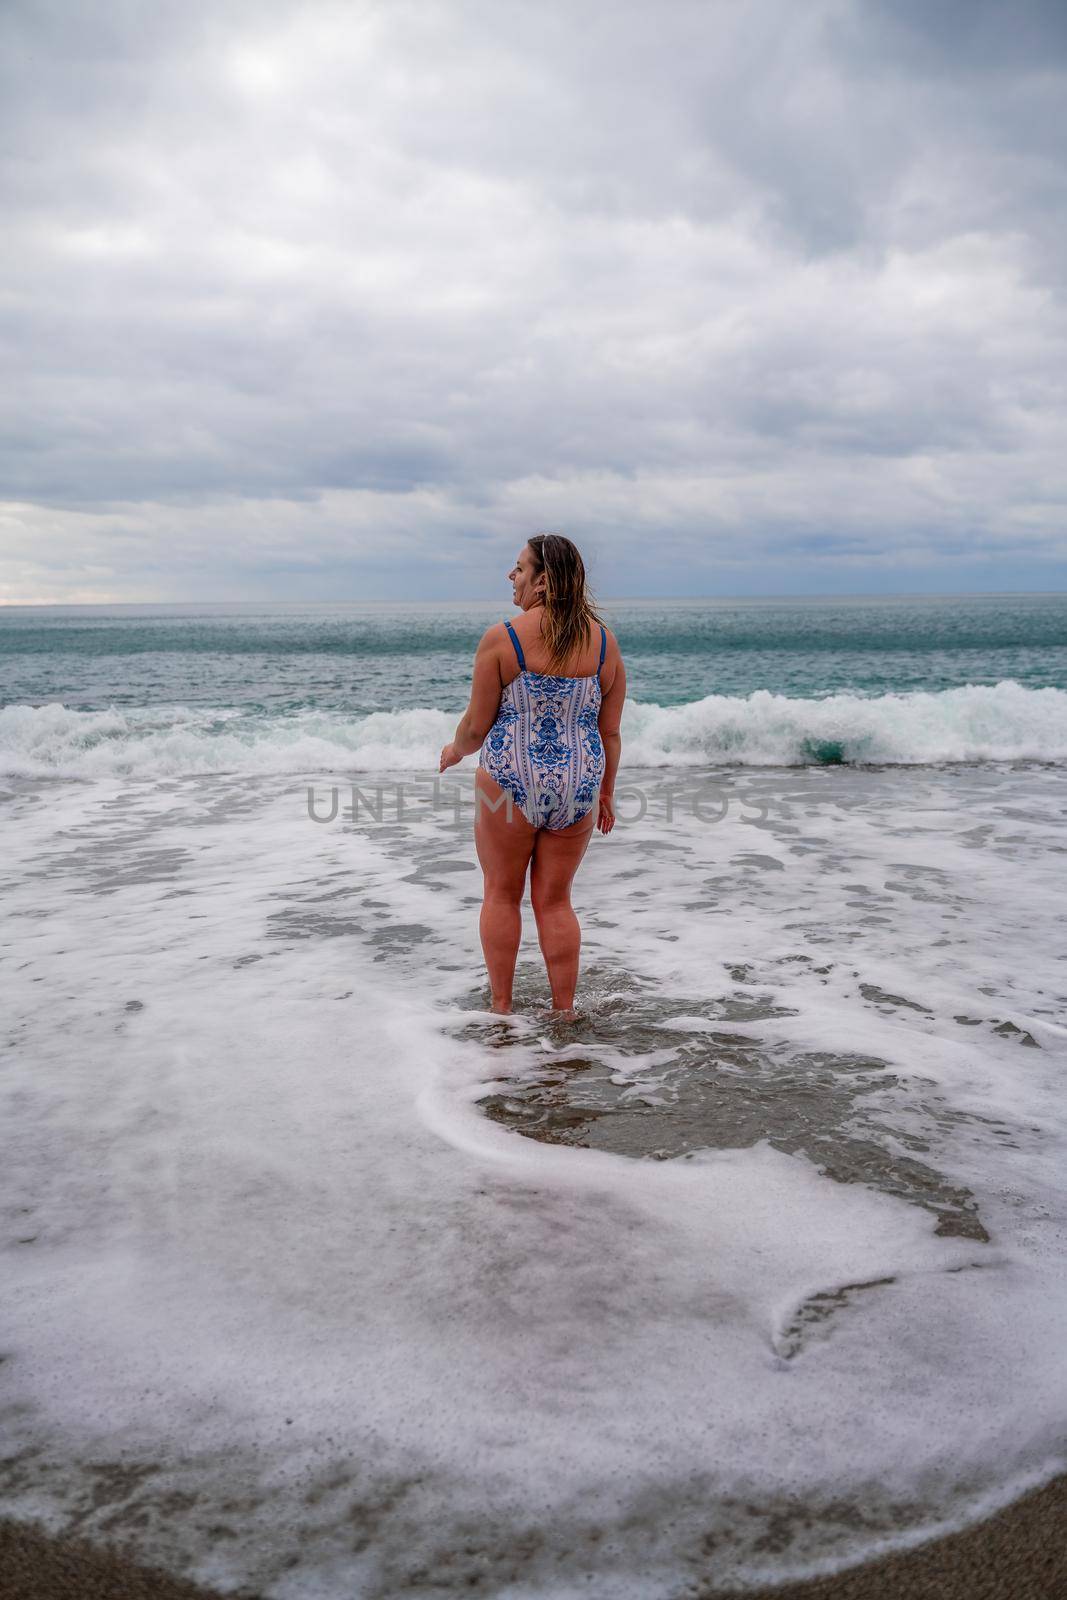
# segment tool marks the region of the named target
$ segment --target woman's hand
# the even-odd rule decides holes
[[[614,826],[615,820],[615,811],[612,797],[601,792],[599,798],[598,818],[596,826],[601,832],[606,833],[610,832]]]
[[[442,750],[440,759],[439,772],[442,772],[449,767],[459,763],[463,757],[456,753],[454,742],[445,745]]]

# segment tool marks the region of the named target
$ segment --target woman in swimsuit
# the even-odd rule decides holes
[[[476,651],[470,702],[453,739],[441,752],[440,772],[481,748],[475,779],[475,843],[485,880],[480,932],[495,1012],[511,1012],[514,972],[521,935],[521,902],[530,865],[531,900],[556,1012],[572,1015],[579,964],[581,930],[570,900],[571,883],[595,827],[607,834],[614,826],[613,792],[621,748],[620,722],[627,680],[618,645],[588,600],[582,557],[569,539],[550,534],[534,536],[523,548],[509,576],[520,617],[488,628]]]

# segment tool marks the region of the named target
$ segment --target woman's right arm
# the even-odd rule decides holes
[[[602,832],[609,832],[615,821],[613,801],[616,777],[621,753],[621,717],[625,699],[626,681],[625,669],[617,643],[613,638],[611,651],[602,671],[602,679],[608,676],[611,653],[615,658],[615,670],[608,687],[603,690],[598,724],[605,755],[605,767],[600,789],[600,812],[598,824]]]

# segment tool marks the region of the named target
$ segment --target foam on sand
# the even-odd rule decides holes
[[[1058,902],[1047,881],[1047,830],[1062,807],[1062,773],[1046,768],[1022,820],[1023,792],[951,775],[844,774],[853,809],[836,810],[825,773],[797,776],[761,825],[733,810],[713,829],[684,814],[597,839],[583,883],[588,988],[607,1022],[638,992],[656,1002],[605,1059],[635,1082],[665,1074],[677,1034],[714,1057],[724,1046],[706,1020],[731,1000],[728,960],[774,1002],[728,1030],[761,1052],[865,1049],[892,1064],[878,1103],[886,1149],[916,1161],[903,1139],[920,1097],[936,1111],[928,1159],[977,1197],[988,1240],[941,1233],[930,1210],[870,1183],[835,1178],[832,1128],[818,1157],[769,1135],[660,1162],[530,1140],[489,1119],[478,1101],[516,1084],[529,1054],[571,1066],[597,1053],[597,1035],[546,1031],[529,1011],[501,1024],[476,1005],[478,881],[470,836],[427,814],[405,828],[310,824],[302,785],[285,779],[19,787],[10,803],[19,858],[8,863],[9,1147],[3,1167],[8,1223],[3,1339],[10,1511],[60,1528],[75,1514],[209,1584],[248,1584],[277,1600],[443,1590],[479,1579],[500,1596],[665,1597],[696,1576],[719,1585],[818,1572],[965,1522],[1064,1467],[1067,1385],[1064,1369],[1063,1019],[1051,991]],[[842,907],[863,886],[894,899],[894,927]],[[1035,1028],[1036,1049],[994,1031],[1007,1003]],[[965,1030],[951,1015],[964,996],[980,1026]],[[1010,1119],[1013,1140],[992,1138],[993,1118]],[[822,977],[789,958],[819,953]],[[997,830],[1026,838],[999,855]],[[987,850],[965,840],[989,825]]]

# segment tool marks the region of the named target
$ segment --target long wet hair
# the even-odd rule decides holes
[[[542,619],[542,635],[550,654],[550,668],[561,668],[567,660],[587,646],[594,626],[602,623],[587,587],[585,567],[578,549],[569,539],[556,533],[533,535],[527,542],[534,558],[534,579],[544,574],[544,615]]]

